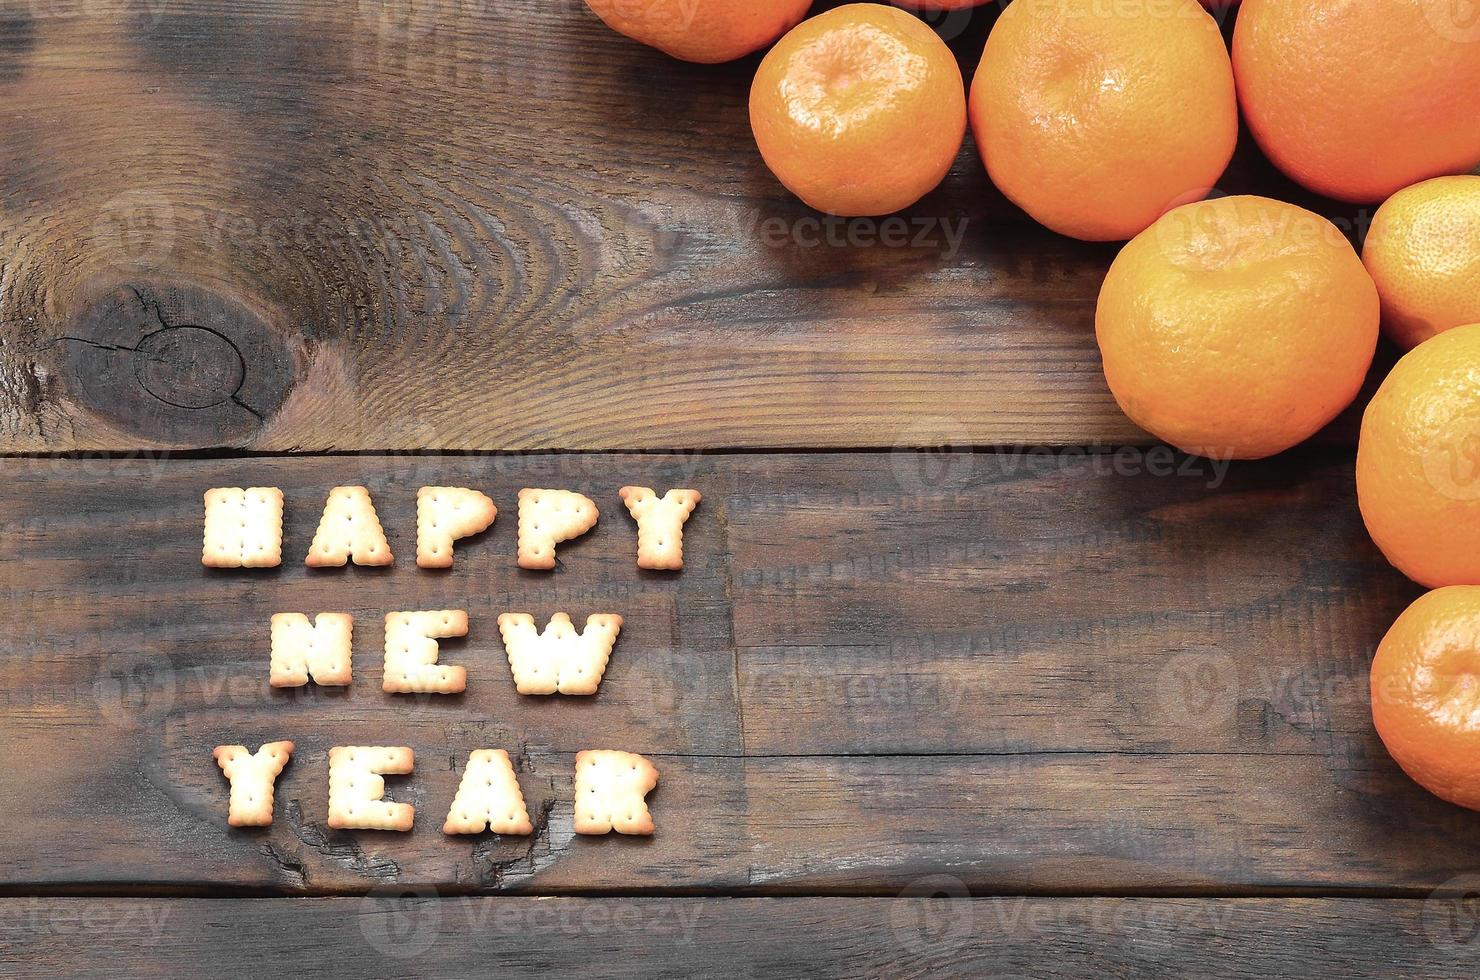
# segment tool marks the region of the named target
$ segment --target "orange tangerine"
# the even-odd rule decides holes
[[[939,37],[916,17],[890,6],[860,3],[842,6],[803,22],[774,46],[761,63],[750,94],[750,119],[761,156],[780,181],[807,204],[818,210],[846,216],[881,215],[908,207],[940,183],[958,154],[966,127],[965,87],[955,58]]]
[[[682,60],[703,63],[717,63],[737,59],[767,46],[800,21],[807,13],[812,0],[586,0],[589,7],[612,29]]]
[[[1372,359],[1378,335],[1379,305],[1376,290],[1351,245],[1328,220],[1292,205],[1259,197],[1230,197],[1186,205],[1173,210],[1123,248],[1106,275],[1096,310],[1096,330],[1108,385],[1124,412],[1143,429],[1188,452],[1218,458],[1261,458],[1285,450],[1314,434],[1355,398]]]
[[[1085,240],[1124,240],[1140,233],[1172,206],[1205,197],[1226,168],[1234,150],[1238,127],[1233,72],[1217,23],[1195,0],[1170,0],[1157,4],[1119,4],[1093,0],[1015,0],[1002,14],[989,36],[971,91],[970,108],[974,136],[990,177],[1003,193],[1036,220],[1057,232]]]

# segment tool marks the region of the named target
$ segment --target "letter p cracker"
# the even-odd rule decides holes
[[[595,503],[584,495],[572,491],[525,488],[518,494],[518,547],[517,562],[520,568],[546,570],[556,568],[556,545],[584,534],[597,523],[599,514]]]
[[[444,568],[453,566],[453,541],[480,533],[492,525],[497,515],[497,509],[492,500],[483,493],[465,488],[426,486],[419,489],[417,497],[417,566],[424,568]]]

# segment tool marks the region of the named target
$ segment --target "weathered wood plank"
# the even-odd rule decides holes
[[[956,898],[834,899],[599,899],[435,898],[386,895],[360,899],[208,900],[0,899],[0,960],[18,977],[236,976],[243,972],[319,977],[398,975],[441,977],[482,975],[495,963],[500,974],[517,977],[576,974],[619,977],[758,976],[875,977],[958,976],[1060,980],[1137,976],[1371,978],[1468,979],[1480,962],[1472,900],[1442,895],[1425,902],[1347,899],[1236,900]]]
[[[609,32],[578,2],[460,0],[416,5],[330,0],[0,1],[0,325],[0,451],[245,446],[261,449],[606,449],[1111,443],[1144,438],[1115,407],[1102,379],[1092,328],[1094,297],[1114,248],[1069,242],[1034,226],[993,191],[969,141],[943,187],[894,222],[821,222],[767,174],[750,136],[744,104],[755,59],[720,67],[679,64]],[[949,15],[942,26],[970,75],[997,4]],[[1222,185],[1308,201],[1247,148]],[[1342,216],[1358,232],[1362,214]]]
[[[747,751],[760,754],[1075,751],[1091,750],[1317,752],[1337,757],[1369,755],[1368,667],[1379,638],[1420,590],[1388,567],[1367,536],[1356,505],[1350,455],[1327,451],[1258,465],[1221,466],[1158,449],[1089,456],[1078,452],[867,456],[786,459],[757,488],[732,498],[726,511],[735,581],[735,625]]]
[[[18,627],[0,651],[0,736],[15,764],[0,769],[12,837],[0,854],[0,882],[12,887],[235,888],[312,893],[356,892],[386,881],[457,890],[895,891],[922,875],[947,874],[986,891],[1367,888],[1419,893],[1480,862],[1479,816],[1440,803],[1405,779],[1374,738],[1366,711],[1365,662],[1391,616],[1415,593],[1361,536],[1344,453],[1311,453],[1222,473],[1158,470],[1198,463],[1154,454],[1109,460],[1003,454],[307,457],[206,460],[9,460],[0,476],[0,594]],[[513,692],[492,620],[515,605],[538,613],[620,611],[628,621],[597,699],[523,699]],[[568,786],[573,752],[599,744],[651,754],[664,774],[653,802],[661,833],[651,841],[574,839]],[[458,699],[398,699],[378,692],[379,615],[392,608],[468,607],[473,633],[447,656],[470,667],[470,691]],[[417,774],[391,784],[422,811],[411,836],[330,833],[324,825],[328,747],[391,740],[418,750]],[[270,692],[265,683],[267,616],[283,610],[347,609],[359,614],[357,684],[345,694]],[[198,565],[202,489],[241,484],[281,485],[287,496],[287,565],[273,573],[213,572]],[[509,747],[541,828],[530,840],[444,840],[438,827],[469,749]],[[326,487],[354,480],[370,486],[401,562],[391,569],[311,573],[300,565]],[[487,537],[464,546],[450,574],[422,572],[410,565],[414,489],[424,482],[485,488],[506,510]],[[563,550],[563,567],[548,576],[515,568],[512,499],[522,485],[560,485],[589,492],[605,511],[596,530]],[[301,747],[281,782],[278,823],[267,833],[232,832],[224,824],[225,784],[208,758],[214,744],[285,737]],[[613,492],[625,481],[698,487],[706,498],[686,530],[688,566],[676,577],[636,570],[633,531]]]

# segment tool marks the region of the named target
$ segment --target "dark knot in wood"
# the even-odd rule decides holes
[[[249,440],[282,404],[294,382],[297,366],[280,325],[236,299],[190,286],[157,286],[134,282],[109,289],[86,305],[65,334],[57,339],[67,388],[79,402],[122,429],[176,447],[205,447],[237,444]]]

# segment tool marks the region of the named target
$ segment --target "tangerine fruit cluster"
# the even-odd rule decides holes
[[[986,0],[906,0],[845,4],[808,19],[810,0],[586,0],[612,28],[685,60],[719,63],[771,47],[756,70],[748,110],[760,155],[781,183],[809,206],[841,216],[881,215],[912,206],[940,183],[958,156],[968,125],[989,178],[1010,201],[1052,231],[1088,241],[1128,241],[1108,269],[1096,310],[1096,333],[1109,390],[1132,421],[1180,450],[1227,459],[1257,459],[1281,452],[1312,436],[1354,401],[1369,373],[1381,329],[1406,354],[1382,382],[1362,420],[1355,473],[1360,510],[1374,541],[1395,567],[1432,591],[1405,611],[1379,647],[1371,676],[1374,724],[1396,761],[1419,782],[1444,799],[1480,810],[1480,175],[1480,28],[1449,0],[1168,0],[1110,3],[1099,0],[1011,0],[996,17],[968,92],[951,49],[915,12],[975,7]],[[1378,207],[1359,255],[1345,234],[1326,218],[1289,203],[1256,196],[1217,197],[1214,192],[1234,152],[1241,117],[1265,155],[1293,181],[1328,198]],[[1212,13],[1237,8],[1230,50]]]

